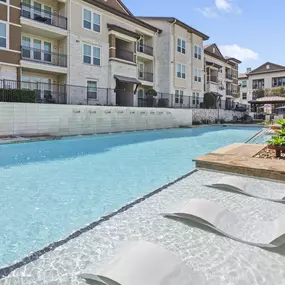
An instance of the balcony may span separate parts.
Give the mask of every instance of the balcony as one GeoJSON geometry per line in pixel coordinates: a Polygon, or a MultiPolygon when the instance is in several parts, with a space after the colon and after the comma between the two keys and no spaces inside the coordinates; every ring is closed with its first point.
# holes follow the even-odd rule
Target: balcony
{"type": "Polygon", "coordinates": [[[231,74],[226,73],[225,75],[226,79],[233,80],[233,75],[231,74]]]}
{"type": "Polygon", "coordinates": [[[67,35],[67,18],[63,16],[53,12],[40,9],[30,5],[22,3],[21,6],[21,22],[22,28],[24,32],[34,34],[40,36],[59,39],[67,35]]]}
{"type": "Polygon", "coordinates": [[[49,51],[45,50],[42,50],[30,47],[24,46],[22,46],[21,51],[21,66],[30,69],[36,69],[58,73],[67,73],[67,55],[49,51]]]}
{"type": "Polygon", "coordinates": [[[233,96],[234,95],[234,91],[232,90],[226,90],[226,95],[233,96]]]}
{"type": "Polygon", "coordinates": [[[153,56],[153,47],[145,45],[139,44],[137,46],[137,51],[144,54],[151,56],[153,56]]]}
{"type": "Polygon", "coordinates": [[[123,49],[118,49],[117,47],[116,52],[116,58],[131,62],[135,62],[134,57],[134,53],[132,51],[123,49]]]}
{"type": "Polygon", "coordinates": [[[145,81],[152,82],[153,82],[153,73],[148,72],[144,72],[140,71],[138,73],[138,79],[145,81]]]}
{"type": "Polygon", "coordinates": [[[207,82],[219,83],[218,82],[218,77],[216,76],[209,76],[208,74],[207,78],[207,82]]]}

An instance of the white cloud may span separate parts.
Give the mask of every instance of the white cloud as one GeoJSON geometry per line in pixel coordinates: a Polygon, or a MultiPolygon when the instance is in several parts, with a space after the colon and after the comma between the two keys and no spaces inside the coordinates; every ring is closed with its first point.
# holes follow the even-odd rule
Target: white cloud
{"type": "Polygon", "coordinates": [[[196,8],[195,10],[199,12],[204,16],[208,18],[216,18],[218,15],[214,9],[210,7],[206,7],[202,8],[196,8]]]}
{"type": "Polygon", "coordinates": [[[242,61],[251,60],[258,60],[259,58],[259,54],[248,48],[241,47],[236,44],[232,45],[225,45],[219,46],[220,49],[224,56],[228,56],[236,58],[242,61]]]}
{"type": "Polygon", "coordinates": [[[217,9],[227,12],[231,12],[233,9],[232,5],[231,0],[215,0],[215,4],[217,8],[217,9]]]}

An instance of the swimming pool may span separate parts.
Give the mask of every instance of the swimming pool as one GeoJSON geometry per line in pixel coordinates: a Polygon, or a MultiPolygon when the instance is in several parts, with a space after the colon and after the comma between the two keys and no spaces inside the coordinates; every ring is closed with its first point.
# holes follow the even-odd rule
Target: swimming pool
{"type": "Polygon", "coordinates": [[[103,215],[121,207],[127,203],[181,176],[194,168],[193,158],[234,142],[244,142],[257,132],[258,128],[252,127],[202,127],[193,129],[177,129],[80,137],[41,142],[0,145],[0,179],[1,183],[0,200],[0,267],[11,264],[50,243],[61,239],[103,215]]]}

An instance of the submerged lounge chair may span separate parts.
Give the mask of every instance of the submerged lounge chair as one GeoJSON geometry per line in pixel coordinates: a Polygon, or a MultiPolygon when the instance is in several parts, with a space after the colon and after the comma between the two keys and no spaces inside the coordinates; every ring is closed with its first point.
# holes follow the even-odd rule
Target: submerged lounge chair
{"type": "Polygon", "coordinates": [[[248,185],[248,184],[245,180],[240,177],[239,177],[227,176],[229,177],[224,177],[222,178],[216,183],[207,186],[209,187],[216,188],[222,190],[232,191],[235,192],[249,196],[256,198],[272,201],[274,202],[285,203],[285,190],[282,194],[279,190],[279,192],[276,191],[276,198],[268,198],[257,195],[251,194],[251,193],[247,191],[248,185]]]}
{"type": "Polygon", "coordinates": [[[195,285],[206,284],[204,280],[170,252],[155,244],[143,241],[137,242],[128,242],[121,248],[119,253],[111,262],[96,273],[88,273],[80,274],[81,277],[87,280],[95,281],[100,284],[109,285],[163,285],[195,285]]]}
{"type": "Polygon", "coordinates": [[[252,223],[247,219],[243,218],[213,202],[202,199],[192,199],[179,210],[173,213],[165,214],[163,215],[167,217],[176,217],[191,220],[213,229],[225,236],[240,242],[264,248],[273,248],[278,247],[285,242],[285,214],[274,221],[259,221],[252,223]],[[284,237],[283,242],[280,238],[280,237],[284,237]]]}

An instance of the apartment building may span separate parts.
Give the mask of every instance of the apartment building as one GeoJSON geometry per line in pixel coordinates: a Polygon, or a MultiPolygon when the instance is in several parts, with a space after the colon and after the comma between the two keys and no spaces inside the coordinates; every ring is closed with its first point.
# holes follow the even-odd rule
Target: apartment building
{"type": "Polygon", "coordinates": [[[161,30],[136,18],[120,0],[25,0],[21,3],[16,0],[0,0],[0,64],[1,68],[0,79],[5,79],[5,84],[10,84],[9,80],[22,81],[22,87],[31,88],[37,91],[37,100],[43,100],[60,103],[85,104],[107,104],[131,106],[136,106],[138,102],[137,92],[138,84],[144,91],[153,88],[156,83],[154,74],[155,64],[154,50],[156,36],[161,30]],[[76,87],[77,86],[86,86],[86,88],[76,87]]]}
{"type": "Polygon", "coordinates": [[[232,57],[224,57],[216,44],[212,44],[204,47],[205,59],[205,80],[205,87],[204,85],[205,93],[205,97],[209,96],[211,104],[218,105],[218,107],[225,109],[231,109],[235,103],[233,102],[238,95],[238,67],[241,61],[232,57]],[[210,98],[214,98],[216,100],[213,100],[210,98]]]}
{"type": "Polygon", "coordinates": [[[173,94],[170,104],[175,107],[176,105],[190,107],[200,106],[203,101],[204,95],[204,60],[203,41],[208,40],[208,36],[177,19],[172,17],[140,17],[138,18],[149,24],[157,27],[162,30],[161,34],[157,37],[155,53],[156,65],[156,80],[155,89],[159,92],[167,94],[173,94]]]}
{"type": "Polygon", "coordinates": [[[275,87],[285,87],[285,66],[284,66],[269,62],[266,62],[257,68],[253,70],[250,68],[248,68],[246,73],[240,74],[239,73],[240,95],[240,102],[248,104],[248,100],[249,101],[256,99],[254,94],[256,90],[264,90],[268,89],[269,90],[275,87]]]}

